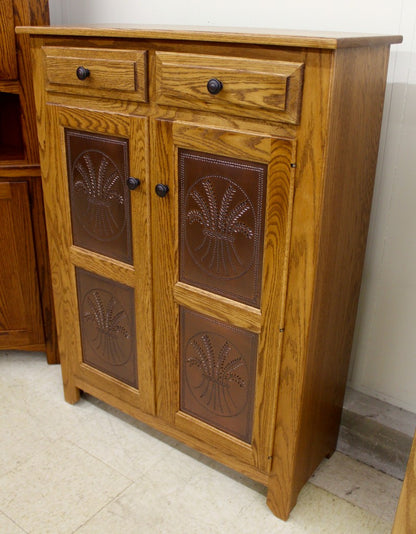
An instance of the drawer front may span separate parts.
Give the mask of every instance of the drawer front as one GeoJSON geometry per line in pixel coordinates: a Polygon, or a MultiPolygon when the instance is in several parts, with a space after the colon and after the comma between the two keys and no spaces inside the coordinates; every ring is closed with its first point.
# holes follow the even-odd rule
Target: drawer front
{"type": "Polygon", "coordinates": [[[228,114],[288,122],[293,124],[299,123],[303,76],[303,64],[299,63],[216,56],[162,52],[156,52],[156,100],[159,104],[220,112],[228,114]]]}
{"type": "Polygon", "coordinates": [[[47,84],[47,90],[89,96],[96,96],[139,101],[143,102],[147,100],[147,51],[118,50],[83,48],[49,47],[44,47],[47,84]]]}

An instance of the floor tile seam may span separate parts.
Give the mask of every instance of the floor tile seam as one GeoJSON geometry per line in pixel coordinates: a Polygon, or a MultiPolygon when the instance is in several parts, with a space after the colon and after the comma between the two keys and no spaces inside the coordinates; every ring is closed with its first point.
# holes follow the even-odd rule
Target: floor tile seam
{"type": "MultiPolygon", "coordinates": [[[[247,511],[253,506],[260,505],[258,506],[264,507],[265,513],[273,515],[271,511],[266,504],[263,496],[257,495],[253,495],[250,499],[246,499],[239,508],[236,514],[237,519],[247,511]]],[[[231,518],[222,526],[225,526],[233,523],[231,518]]],[[[274,518],[279,522],[282,521],[277,517],[274,518]]],[[[225,528],[223,532],[228,532],[225,528]]]]}
{"type": "MultiPolygon", "coordinates": [[[[392,526],[394,526],[393,525],[395,514],[394,514],[393,518],[387,517],[389,513],[390,512],[383,512],[383,513],[381,516],[381,520],[387,523],[392,526]]],[[[397,510],[397,505],[396,508],[395,513],[397,510]]]]}
{"type": "MultiPolygon", "coordinates": [[[[336,448],[336,452],[343,455],[357,463],[360,464],[366,468],[374,470],[383,475],[399,481],[401,482],[403,481],[399,478],[378,468],[373,466],[359,458],[356,458],[352,453],[336,448]]],[[[368,451],[369,456],[373,451],[368,451]]]]}
{"type": "MultiPolygon", "coordinates": [[[[168,454],[172,455],[175,451],[185,456],[189,456],[200,465],[202,465],[213,472],[215,472],[240,485],[241,484],[245,487],[247,487],[251,490],[259,492],[248,484],[242,481],[238,480],[239,475],[245,477],[247,481],[257,483],[247,475],[245,475],[234,469],[223,464],[218,460],[204,453],[190,447],[185,442],[178,441],[171,449],[168,454]]],[[[267,486],[263,484],[260,485],[267,490],[267,486]]],[[[189,480],[191,480],[196,475],[192,474],[189,480]]]]}
{"type": "Polygon", "coordinates": [[[20,529],[26,534],[30,534],[25,528],[18,523],[17,523],[15,519],[11,518],[5,511],[0,509],[0,513],[2,513],[6,518],[20,529]]]}
{"type": "Polygon", "coordinates": [[[384,527],[389,530],[387,532],[390,534],[393,526],[393,521],[387,521],[383,519],[380,519],[378,523],[375,526],[372,534],[380,534],[380,526],[384,527]]]}
{"type": "Polygon", "coordinates": [[[342,411],[341,426],[343,426],[347,429],[353,431],[364,431],[364,435],[368,435],[369,429],[373,433],[377,431],[386,435],[404,439],[408,438],[412,439],[414,434],[414,430],[402,428],[404,427],[389,421],[379,419],[374,415],[367,413],[363,414],[347,408],[344,406],[342,411]],[[361,424],[360,428],[357,427],[361,424]]]}
{"type": "Polygon", "coordinates": [[[108,500],[108,502],[106,503],[98,510],[93,514],[84,522],[80,525],[74,530],[73,529],[72,534],[74,534],[84,527],[97,516],[106,508],[108,507],[118,500],[125,493],[129,490],[135,485],[135,481],[130,481],[131,483],[116,495],[108,500]]]}
{"type": "Polygon", "coordinates": [[[131,483],[133,483],[137,480],[141,479],[144,473],[140,477],[136,479],[130,477],[126,475],[126,474],[116,467],[115,467],[98,456],[94,454],[88,449],[81,446],[77,443],[67,438],[62,438],[71,445],[77,448],[90,456],[118,474],[127,480],[131,483]]]}
{"type": "Polygon", "coordinates": [[[381,515],[376,514],[372,511],[365,507],[360,505],[359,503],[353,502],[338,495],[323,487],[316,484],[310,480],[308,483],[312,484],[315,487],[323,491],[329,495],[347,503],[352,506],[358,508],[366,513],[370,515],[375,519],[382,521],[390,525],[390,521],[384,518],[383,519],[383,514],[381,515]]]}
{"type": "MultiPolygon", "coordinates": [[[[0,482],[3,477],[8,476],[21,469],[35,457],[39,455],[44,453],[44,449],[40,449],[32,454],[30,454],[23,459],[19,460],[17,464],[9,470],[1,474],[0,475],[0,482]]],[[[59,437],[52,439],[47,436],[42,436],[48,443],[48,447],[59,441],[63,441],[63,438],[59,437]]],[[[27,450],[30,450],[29,446],[27,450]]]]}
{"type": "Polygon", "coordinates": [[[38,416],[38,414],[35,409],[34,412],[28,410],[27,412],[32,418],[32,419],[38,427],[41,435],[40,437],[48,441],[48,442],[55,443],[66,439],[62,430],[58,430],[55,426],[50,426],[52,427],[46,426],[45,428],[45,423],[43,418],[38,416]]]}
{"type": "Polygon", "coordinates": [[[372,492],[377,495],[377,499],[387,499],[390,503],[393,495],[397,495],[398,501],[398,494],[401,490],[402,482],[396,478],[375,468],[371,468],[376,474],[368,473],[352,472],[352,474],[346,474],[341,468],[335,469],[335,468],[330,471],[321,471],[310,478],[310,481],[320,488],[321,484],[331,492],[331,487],[336,487],[336,491],[340,491],[351,492],[345,494],[350,494],[358,490],[365,493],[372,492]],[[341,476],[342,480],[337,478],[341,476]]]}
{"type": "MultiPolygon", "coordinates": [[[[129,488],[134,482],[134,480],[127,476],[116,468],[110,465],[90,452],[91,451],[86,450],[75,443],[71,440],[67,438],[58,437],[57,439],[51,441],[50,445],[59,442],[59,444],[64,445],[65,444],[71,447],[79,450],[86,454],[97,461],[102,465],[109,469],[124,479],[128,482],[127,486],[123,489],[129,488]]],[[[21,463],[6,473],[0,476],[0,480],[7,476],[9,476],[25,468],[26,464],[28,464],[31,460],[37,456],[44,455],[45,453],[45,449],[41,449],[43,450],[38,451],[29,457],[24,459],[21,463]]],[[[3,508],[0,507],[0,511],[4,513],[3,508]]]]}

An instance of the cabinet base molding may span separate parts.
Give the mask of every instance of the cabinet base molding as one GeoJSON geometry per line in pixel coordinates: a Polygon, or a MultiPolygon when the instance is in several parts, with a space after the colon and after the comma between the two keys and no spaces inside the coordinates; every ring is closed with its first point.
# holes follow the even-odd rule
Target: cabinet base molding
{"type": "Polygon", "coordinates": [[[157,417],[148,414],[130,405],[120,405],[119,400],[106,392],[93,387],[79,379],[75,380],[78,393],[83,392],[101,400],[111,406],[116,407],[122,412],[130,416],[151,428],[160,432],[165,435],[170,437],[211,458],[259,483],[267,487],[268,475],[260,472],[249,465],[239,461],[235,458],[224,454],[221,450],[214,450],[203,441],[194,436],[182,432],[168,423],[157,417]]]}

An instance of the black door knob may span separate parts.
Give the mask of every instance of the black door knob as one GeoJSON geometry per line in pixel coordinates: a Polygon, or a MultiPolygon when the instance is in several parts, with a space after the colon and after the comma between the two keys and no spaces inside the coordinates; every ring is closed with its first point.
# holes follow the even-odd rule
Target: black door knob
{"type": "Polygon", "coordinates": [[[136,189],[140,184],[141,183],[140,180],[134,177],[129,177],[126,182],[129,189],[132,190],[136,189]]]}
{"type": "Polygon", "coordinates": [[[215,78],[211,78],[207,83],[207,89],[209,93],[215,95],[219,93],[223,88],[223,85],[221,81],[215,78]]]}
{"type": "Polygon", "coordinates": [[[155,187],[155,191],[158,196],[160,197],[164,197],[168,194],[169,190],[169,189],[168,185],[164,184],[157,184],[155,187]]]}
{"type": "Polygon", "coordinates": [[[85,80],[86,78],[90,76],[90,70],[82,66],[79,66],[76,71],[76,74],[79,80],[85,80]]]}

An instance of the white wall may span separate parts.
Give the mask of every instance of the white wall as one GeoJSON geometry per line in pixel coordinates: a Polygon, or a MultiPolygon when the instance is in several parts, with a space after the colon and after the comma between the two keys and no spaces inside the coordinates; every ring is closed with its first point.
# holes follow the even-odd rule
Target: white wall
{"type": "Polygon", "coordinates": [[[52,24],[125,23],[178,24],[263,27],[348,31],[359,31],[371,33],[404,34],[404,44],[392,47],[376,185],[350,375],[350,383],[352,387],[412,411],[416,411],[416,166],[416,0],[301,0],[290,2],[279,0],[187,0],[139,2],[135,0],[49,0],[52,24]]]}

